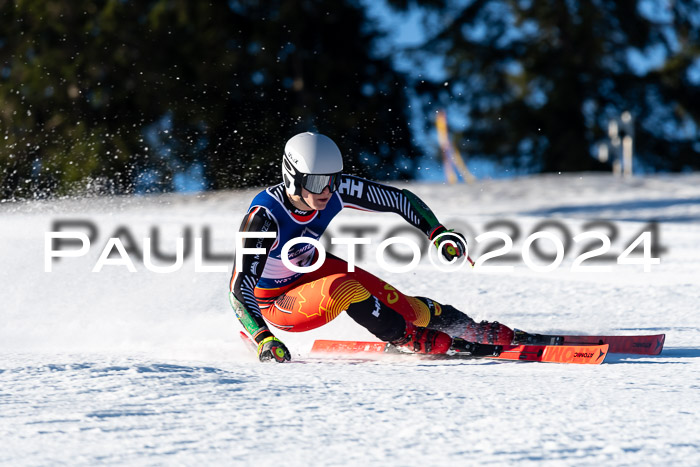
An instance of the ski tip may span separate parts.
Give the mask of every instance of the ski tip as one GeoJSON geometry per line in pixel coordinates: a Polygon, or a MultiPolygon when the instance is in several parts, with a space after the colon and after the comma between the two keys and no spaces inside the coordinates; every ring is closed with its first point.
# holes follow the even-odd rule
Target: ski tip
{"type": "Polygon", "coordinates": [[[662,352],[665,341],[665,334],[659,334],[657,337],[656,344],[654,348],[653,355],[658,355],[662,352]]]}
{"type": "Polygon", "coordinates": [[[257,354],[257,345],[245,332],[241,331],[240,330],[239,336],[243,342],[247,349],[251,350],[254,354],[257,354]]]}

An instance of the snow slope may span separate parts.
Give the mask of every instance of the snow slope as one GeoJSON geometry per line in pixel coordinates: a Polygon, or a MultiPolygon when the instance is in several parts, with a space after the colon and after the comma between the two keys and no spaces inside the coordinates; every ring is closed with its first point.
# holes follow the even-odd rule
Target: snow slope
{"type": "Polygon", "coordinates": [[[603,366],[585,366],[483,361],[333,361],[308,357],[313,338],[372,338],[343,314],[324,328],[303,334],[277,333],[297,357],[291,365],[261,364],[249,356],[236,335],[240,327],[226,300],[231,260],[203,262],[224,272],[197,272],[192,251],[178,272],[159,274],[146,269],[139,253],[130,252],[136,272],[108,264],[98,273],[91,272],[110,236],[117,236],[141,251],[143,238],[152,236],[161,252],[174,254],[176,237],[208,238],[210,255],[232,256],[235,230],[256,190],[198,195],[77,199],[0,205],[0,409],[1,465],[185,464],[376,465],[392,464],[433,465],[444,463],[542,465],[699,465],[700,449],[697,415],[700,404],[700,313],[700,175],[658,176],[622,180],[606,175],[580,174],[479,182],[471,186],[409,185],[447,223],[467,234],[476,259],[484,246],[473,237],[488,230],[503,230],[515,238],[513,253],[520,254],[525,238],[549,220],[548,231],[569,230],[570,236],[596,229],[615,235],[609,252],[618,256],[652,220],[657,220],[661,263],[645,273],[641,265],[594,264],[608,266],[608,272],[571,272],[571,267],[583,244],[571,243],[560,266],[550,272],[535,272],[520,259],[487,265],[513,266],[512,271],[438,273],[425,258],[415,270],[401,275],[382,271],[374,256],[376,245],[402,225],[398,216],[344,211],[328,230],[339,237],[358,227],[370,229],[372,242],[359,263],[406,293],[426,296],[454,305],[473,316],[536,332],[571,331],[586,333],[666,333],[666,348],[660,357],[610,355],[603,366]],[[54,260],[51,272],[45,272],[45,233],[68,221],[82,222],[76,229],[95,234],[87,256],[54,260]]]}

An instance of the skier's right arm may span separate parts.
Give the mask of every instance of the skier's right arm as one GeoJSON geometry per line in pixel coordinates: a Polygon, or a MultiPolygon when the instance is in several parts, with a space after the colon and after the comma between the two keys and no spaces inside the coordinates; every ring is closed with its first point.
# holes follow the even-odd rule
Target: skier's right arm
{"type": "MultiPolygon", "coordinates": [[[[245,248],[263,248],[266,253],[242,255],[241,264],[234,264],[229,296],[232,307],[243,326],[258,346],[258,357],[262,360],[274,359],[278,361],[289,360],[289,352],[284,345],[272,334],[264,320],[257,301],[254,294],[254,290],[261,276],[265,266],[269,252],[275,242],[275,238],[261,238],[244,238],[241,245],[245,248]]],[[[267,209],[256,205],[247,214],[240,225],[239,232],[277,232],[278,228],[277,223],[267,209]]]]}

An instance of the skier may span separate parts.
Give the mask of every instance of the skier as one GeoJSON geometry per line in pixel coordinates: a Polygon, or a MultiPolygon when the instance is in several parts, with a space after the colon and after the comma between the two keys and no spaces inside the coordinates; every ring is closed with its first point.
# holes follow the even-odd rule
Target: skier
{"type": "MultiPolygon", "coordinates": [[[[243,255],[240,264],[235,264],[230,284],[230,301],[239,319],[256,344],[259,360],[290,361],[290,351],[271,331],[266,322],[277,328],[292,332],[310,331],[331,321],[344,311],[354,320],[381,340],[416,353],[437,354],[472,353],[479,343],[507,345],[513,341],[513,330],[497,322],[476,322],[455,308],[424,297],[406,295],[372,274],[357,267],[350,272],[346,261],[329,253],[320,268],[312,272],[300,273],[288,269],[281,260],[282,247],[292,238],[307,237],[318,240],[332,219],[345,207],[374,212],[394,212],[423,232],[438,248],[439,253],[449,262],[466,254],[466,243],[463,237],[442,225],[430,209],[413,193],[358,177],[344,174],[341,151],[331,139],[321,134],[306,132],[294,136],[286,143],[282,163],[283,182],[259,193],[253,200],[240,226],[240,233],[275,232],[276,238],[243,238],[243,248],[262,248],[266,253],[243,255]]],[[[298,243],[289,249],[288,259],[300,268],[315,264],[319,252],[310,243],[298,243]]]]}

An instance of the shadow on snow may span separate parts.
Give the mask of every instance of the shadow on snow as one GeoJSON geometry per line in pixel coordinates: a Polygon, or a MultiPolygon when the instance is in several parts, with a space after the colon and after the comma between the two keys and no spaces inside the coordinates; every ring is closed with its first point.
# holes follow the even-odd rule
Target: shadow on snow
{"type": "Polygon", "coordinates": [[[681,359],[691,359],[700,358],[700,348],[668,348],[663,350],[660,355],[647,355],[625,354],[610,354],[606,357],[605,364],[610,364],[621,363],[625,364],[632,363],[657,364],[667,364],[671,363],[676,364],[681,363],[686,364],[691,362],[678,361],[681,359]]]}
{"type": "MultiPolygon", "coordinates": [[[[680,206],[695,205],[700,206],[700,198],[692,198],[684,199],[670,198],[668,199],[661,199],[629,201],[615,203],[561,206],[544,209],[540,209],[524,212],[523,215],[545,217],[554,215],[589,214],[594,214],[598,212],[614,210],[627,211],[631,211],[647,209],[661,209],[680,206]]],[[[612,216],[610,220],[648,222],[652,221],[661,222],[673,222],[680,223],[700,221],[700,215],[665,215],[636,217],[633,215],[620,213],[616,216],[612,216]]]]}

